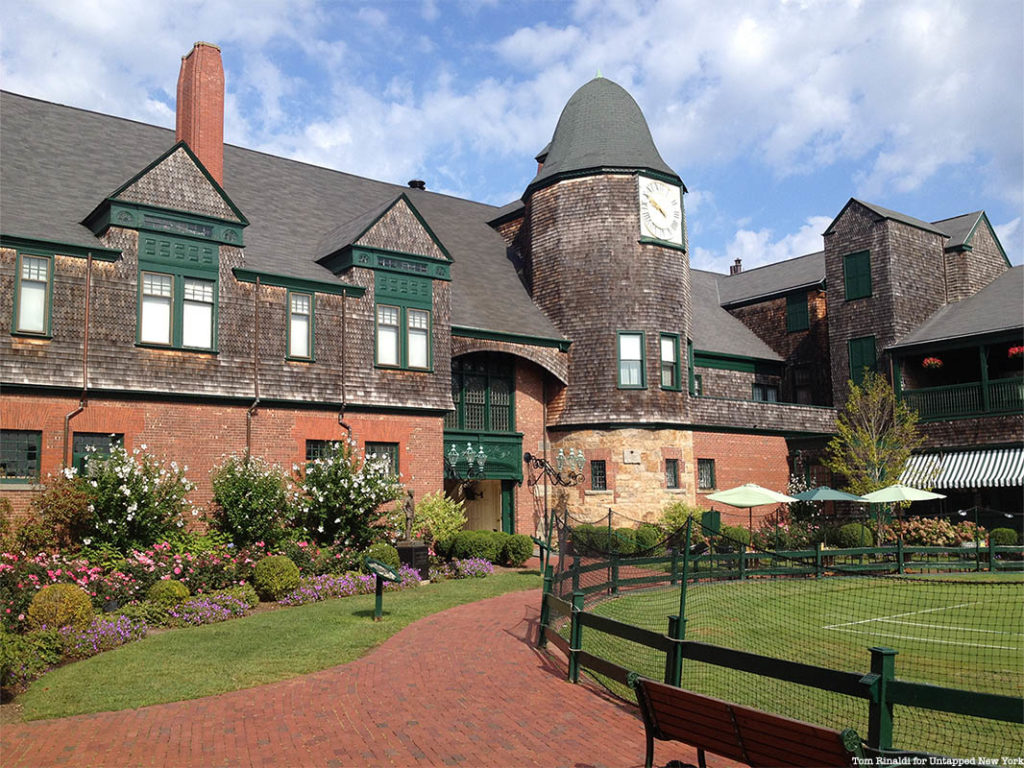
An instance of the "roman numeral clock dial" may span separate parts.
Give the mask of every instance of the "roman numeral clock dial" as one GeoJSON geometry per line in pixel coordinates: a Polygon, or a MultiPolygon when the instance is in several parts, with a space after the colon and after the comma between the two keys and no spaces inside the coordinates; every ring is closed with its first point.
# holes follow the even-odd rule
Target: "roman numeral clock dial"
{"type": "Polygon", "coordinates": [[[641,237],[648,237],[682,246],[682,216],[681,193],[679,187],[654,179],[639,177],[639,206],[641,237]]]}

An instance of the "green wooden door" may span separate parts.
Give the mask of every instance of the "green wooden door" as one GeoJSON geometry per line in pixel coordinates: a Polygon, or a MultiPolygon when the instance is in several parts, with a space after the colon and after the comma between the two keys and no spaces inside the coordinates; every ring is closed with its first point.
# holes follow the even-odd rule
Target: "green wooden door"
{"type": "Polygon", "coordinates": [[[502,530],[508,533],[515,533],[514,516],[514,492],[515,482],[511,480],[502,480],[501,487],[501,520],[502,530]]]}

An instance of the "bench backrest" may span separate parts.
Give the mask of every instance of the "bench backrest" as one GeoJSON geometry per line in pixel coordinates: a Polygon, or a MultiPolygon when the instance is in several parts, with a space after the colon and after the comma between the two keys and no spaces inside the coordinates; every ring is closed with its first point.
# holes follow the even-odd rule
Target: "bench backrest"
{"type": "Polygon", "coordinates": [[[744,707],[646,679],[637,680],[636,691],[644,719],[658,739],[680,741],[700,749],[733,759],[754,767],[823,766],[834,768],[851,765],[852,752],[844,743],[844,733],[797,720],[744,707]]]}

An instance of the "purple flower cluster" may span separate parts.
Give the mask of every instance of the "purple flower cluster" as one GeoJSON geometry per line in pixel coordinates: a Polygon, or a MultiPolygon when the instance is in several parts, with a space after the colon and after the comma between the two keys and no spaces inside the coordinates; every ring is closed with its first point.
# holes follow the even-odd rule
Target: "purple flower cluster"
{"type": "Polygon", "coordinates": [[[64,646],[65,656],[72,658],[85,658],[145,637],[148,629],[145,621],[122,616],[97,617],[86,630],[76,630],[71,627],[64,627],[59,630],[64,646]]]}
{"type": "MultiPolygon", "coordinates": [[[[375,591],[375,575],[350,572],[342,575],[333,575],[327,574],[303,579],[298,588],[279,600],[280,604],[294,606],[330,599],[371,593],[375,591]]],[[[387,582],[384,589],[392,591],[419,585],[419,576],[417,571],[403,564],[399,569],[400,582],[387,582]]]]}
{"type": "Polygon", "coordinates": [[[453,577],[458,579],[465,578],[481,578],[493,573],[494,569],[493,564],[488,560],[481,558],[470,558],[462,560],[455,558],[452,562],[453,577]]]}
{"type": "Polygon", "coordinates": [[[193,598],[169,609],[167,614],[182,624],[196,626],[218,622],[245,615],[250,607],[244,600],[225,594],[211,594],[205,596],[193,598]]]}

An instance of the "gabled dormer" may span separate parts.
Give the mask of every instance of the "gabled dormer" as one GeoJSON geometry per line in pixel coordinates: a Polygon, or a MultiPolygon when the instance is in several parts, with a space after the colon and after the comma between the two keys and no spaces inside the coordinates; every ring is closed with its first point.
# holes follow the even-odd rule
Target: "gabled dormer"
{"type": "Polygon", "coordinates": [[[936,226],[948,232],[949,236],[945,243],[945,255],[946,295],[949,302],[959,301],[975,294],[990,283],[1011,266],[1008,258],[984,210],[970,213],[935,222],[936,226]]]}

